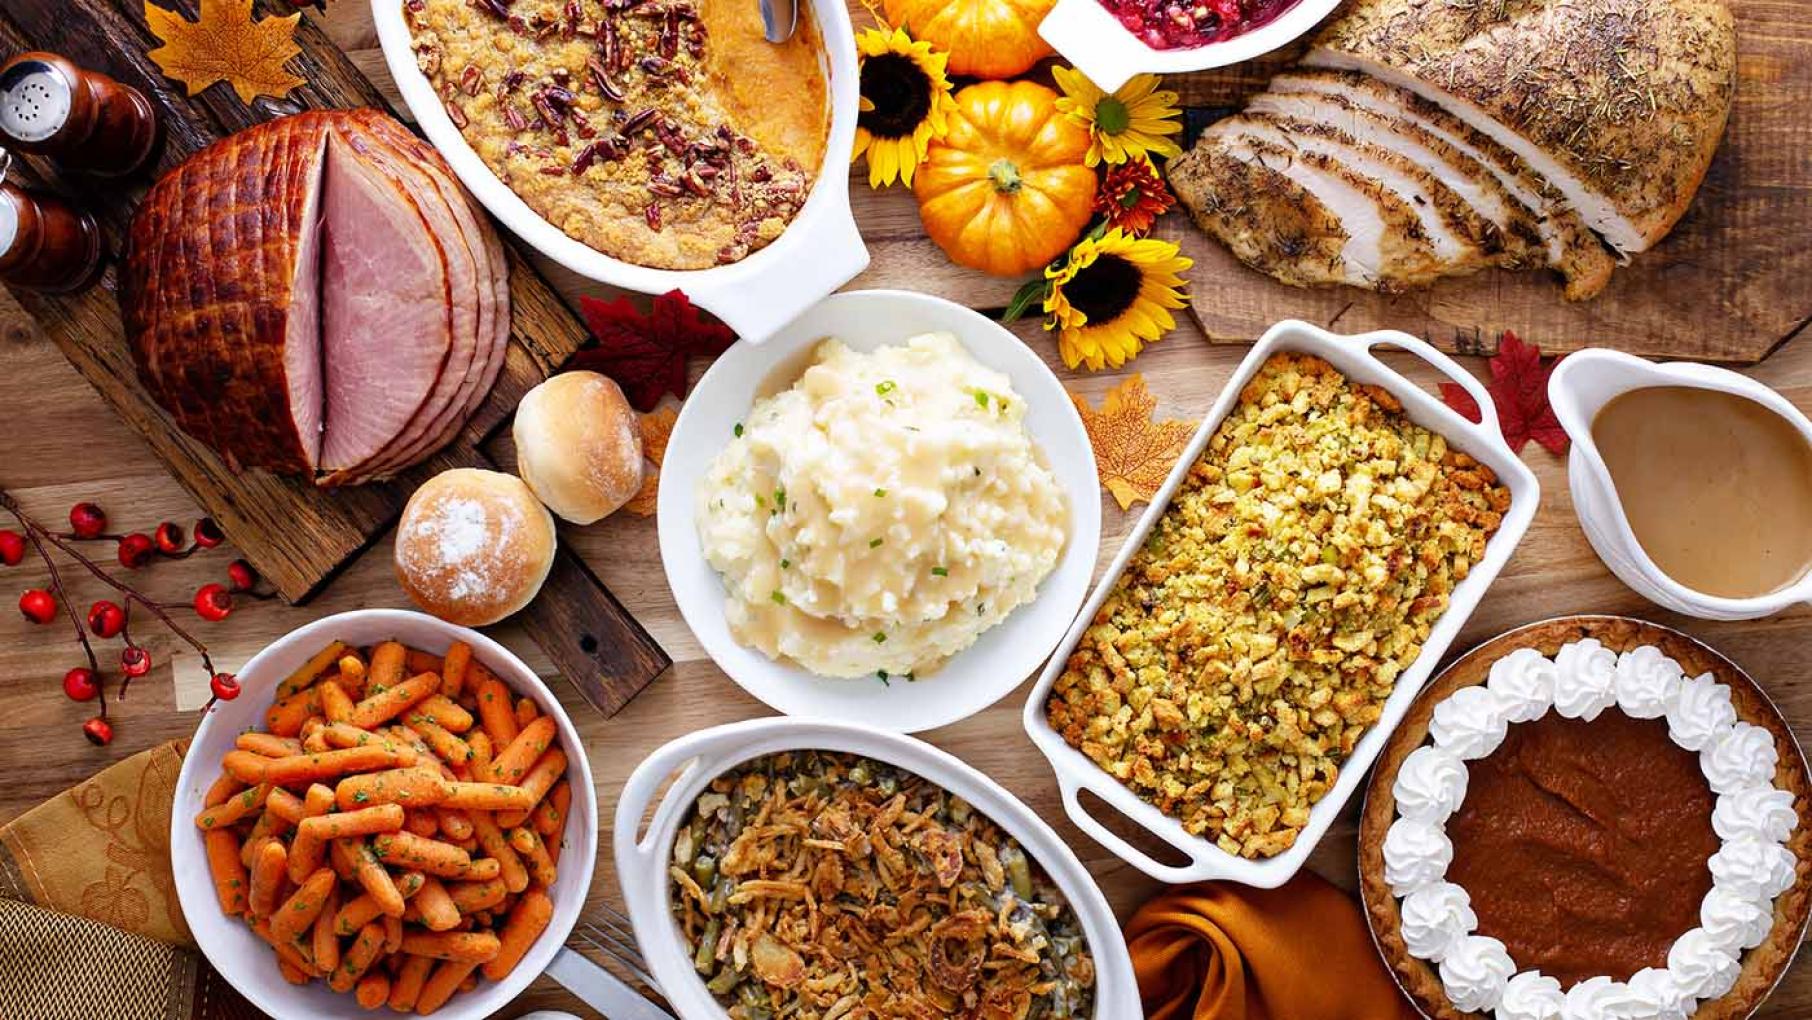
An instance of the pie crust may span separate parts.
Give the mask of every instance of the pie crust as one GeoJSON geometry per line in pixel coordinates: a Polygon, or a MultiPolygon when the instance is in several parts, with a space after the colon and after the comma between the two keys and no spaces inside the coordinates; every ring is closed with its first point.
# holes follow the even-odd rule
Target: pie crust
{"type": "Polygon", "coordinates": [[[1633,619],[1613,616],[1575,616],[1530,624],[1486,642],[1455,661],[1426,687],[1385,746],[1369,783],[1360,822],[1359,869],[1363,906],[1375,943],[1398,984],[1424,1016],[1437,1020],[1473,1020],[1487,1015],[1459,1011],[1448,999],[1436,966],[1411,955],[1401,935],[1399,905],[1384,877],[1383,841],[1397,813],[1392,789],[1404,759],[1427,740],[1434,708],[1460,688],[1484,684],[1493,662],[1525,646],[1552,658],[1564,644],[1592,637],[1618,653],[1651,644],[1679,663],[1689,677],[1708,672],[1729,688],[1738,719],[1766,729],[1773,735],[1779,757],[1773,784],[1791,793],[1802,821],[1785,844],[1797,859],[1795,883],[1774,901],[1774,926],[1766,941],[1742,954],[1739,980],[1726,996],[1701,1003],[1692,1020],[1735,1020],[1752,1014],[1784,975],[1805,932],[1812,905],[1812,778],[1798,743],[1770,699],[1752,679],[1731,661],[1682,632],[1633,619]]]}

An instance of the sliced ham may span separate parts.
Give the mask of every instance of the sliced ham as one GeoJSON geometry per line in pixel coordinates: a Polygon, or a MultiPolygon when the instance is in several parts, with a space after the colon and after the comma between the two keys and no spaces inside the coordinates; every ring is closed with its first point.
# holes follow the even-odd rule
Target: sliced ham
{"type": "Polygon", "coordinates": [[[123,277],[122,306],[136,364],[146,389],[189,435],[217,450],[230,467],[326,474],[323,484],[349,484],[392,475],[425,457],[455,436],[499,375],[509,336],[507,262],[499,239],[435,153],[378,110],[311,112],[259,125],[197,153],[154,184],[133,220],[123,277]]]}
{"type": "Polygon", "coordinates": [[[1319,34],[1305,60],[1308,65],[1360,71],[1429,99],[1514,152],[1554,187],[1613,248],[1626,254],[1644,251],[1666,234],[1685,211],[1710,164],[1727,122],[1736,66],[1734,18],[1720,0],[1505,0],[1495,3],[1458,4],[1443,0],[1367,0],[1351,5],[1319,34]]]}

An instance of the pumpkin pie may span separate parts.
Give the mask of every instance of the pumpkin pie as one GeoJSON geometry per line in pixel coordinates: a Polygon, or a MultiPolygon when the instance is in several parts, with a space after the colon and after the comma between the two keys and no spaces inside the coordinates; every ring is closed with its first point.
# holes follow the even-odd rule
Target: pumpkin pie
{"type": "Polygon", "coordinates": [[[1393,736],[1372,778],[1361,826],[1360,869],[1366,913],[1379,949],[1401,987],[1424,1014],[1437,1020],[1619,1020],[1630,1017],[1711,1020],[1748,1016],[1784,974],[1812,913],[1812,832],[1807,765],[1789,729],[1760,688],[1732,663],[1682,633],[1622,617],[1575,617],[1522,627],[1468,653],[1430,685],[1393,736]]]}

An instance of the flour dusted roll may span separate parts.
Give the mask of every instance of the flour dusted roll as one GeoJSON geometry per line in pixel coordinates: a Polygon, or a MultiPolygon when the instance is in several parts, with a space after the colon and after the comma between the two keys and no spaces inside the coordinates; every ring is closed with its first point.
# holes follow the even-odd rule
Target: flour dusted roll
{"type": "Polygon", "coordinates": [[[518,405],[513,431],[520,475],[548,508],[561,517],[576,524],[589,524],[612,513],[633,497],[642,484],[643,451],[638,420],[615,382],[595,372],[577,371],[554,375],[530,391],[518,405]]]}
{"type": "Polygon", "coordinates": [[[497,622],[524,607],[538,593],[550,570],[557,545],[553,517],[520,478],[504,473],[474,469],[447,470],[421,486],[408,501],[398,526],[394,561],[399,582],[416,606],[447,621],[470,627],[497,622]]]}

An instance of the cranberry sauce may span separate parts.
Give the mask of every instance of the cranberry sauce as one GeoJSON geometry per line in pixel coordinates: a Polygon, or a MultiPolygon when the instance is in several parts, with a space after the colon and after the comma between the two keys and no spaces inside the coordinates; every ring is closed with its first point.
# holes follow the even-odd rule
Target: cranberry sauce
{"type": "Polygon", "coordinates": [[[1193,48],[1230,39],[1269,22],[1294,5],[1297,0],[1099,0],[1131,33],[1156,50],[1193,48]]]}

